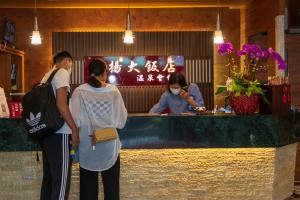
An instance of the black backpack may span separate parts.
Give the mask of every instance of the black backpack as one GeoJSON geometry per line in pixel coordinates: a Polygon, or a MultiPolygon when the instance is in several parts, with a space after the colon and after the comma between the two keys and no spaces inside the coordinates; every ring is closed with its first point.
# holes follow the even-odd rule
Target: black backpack
{"type": "Polygon", "coordinates": [[[33,88],[30,92],[26,93],[22,99],[22,105],[23,109],[22,116],[28,136],[29,136],[35,139],[42,139],[54,133],[63,126],[64,120],[61,115],[57,108],[56,104],[56,100],[51,83],[54,76],[59,69],[55,69],[51,74],[47,81],[38,85],[33,88]]]}

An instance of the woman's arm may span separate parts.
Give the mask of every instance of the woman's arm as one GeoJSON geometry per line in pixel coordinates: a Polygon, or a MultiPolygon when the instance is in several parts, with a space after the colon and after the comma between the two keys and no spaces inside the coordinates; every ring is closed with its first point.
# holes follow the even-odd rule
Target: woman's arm
{"type": "Polygon", "coordinates": [[[201,93],[197,85],[195,84],[191,84],[189,87],[189,92],[182,91],[182,93],[180,94],[182,98],[186,100],[188,104],[189,104],[194,108],[201,106],[204,106],[204,101],[201,93]]]}
{"type": "Polygon", "coordinates": [[[150,110],[149,113],[155,113],[159,114],[165,110],[167,107],[168,109],[167,96],[166,92],[164,93],[163,93],[158,103],[153,106],[150,110]]]}

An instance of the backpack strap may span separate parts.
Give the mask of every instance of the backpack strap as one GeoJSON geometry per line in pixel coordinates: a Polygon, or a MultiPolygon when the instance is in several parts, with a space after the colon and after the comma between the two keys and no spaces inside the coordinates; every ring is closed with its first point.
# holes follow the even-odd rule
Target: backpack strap
{"type": "MultiPolygon", "coordinates": [[[[60,70],[60,68],[56,69],[51,73],[51,74],[46,82],[47,83],[51,84],[51,82],[54,77],[56,73],[56,72],[60,70]]],[[[67,97],[67,104],[69,105],[70,96],[70,92],[68,92],[67,97]]]]}
{"type": "Polygon", "coordinates": [[[58,70],[60,70],[60,68],[56,69],[51,73],[51,74],[46,82],[47,83],[51,83],[51,82],[55,75],[58,70]]]}

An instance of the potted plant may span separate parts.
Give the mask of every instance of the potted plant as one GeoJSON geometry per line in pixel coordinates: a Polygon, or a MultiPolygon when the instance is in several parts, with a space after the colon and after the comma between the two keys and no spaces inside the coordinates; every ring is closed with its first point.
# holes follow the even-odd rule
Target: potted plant
{"type": "Polygon", "coordinates": [[[259,104],[259,97],[263,97],[266,102],[267,100],[265,97],[259,81],[255,77],[256,72],[260,70],[266,70],[268,66],[266,62],[270,59],[275,60],[280,70],[284,70],[287,66],[286,63],[280,55],[271,48],[265,50],[260,48],[257,44],[244,44],[241,50],[239,50],[235,55],[233,46],[230,42],[218,44],[218,52],[220,55],[224,55],[228,57],[228,64],[226,65],[229,69],[229,74],[227,78],[226,85],[220,85],[217,90],[215,94],[218,94],[226,92],[229,97],[231,106],[236,114],[253,114],[256,110],[259,104]],[[240,69],[237,65],[235,59],[237,57],[244,57],[243,62],[240,69]]]}

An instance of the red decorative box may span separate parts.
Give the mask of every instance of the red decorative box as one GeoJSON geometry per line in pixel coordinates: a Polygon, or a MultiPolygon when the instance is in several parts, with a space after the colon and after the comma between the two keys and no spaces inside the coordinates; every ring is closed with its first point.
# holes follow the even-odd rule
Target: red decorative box
{"type": "Polygon", "coordinates": [[[9,104],[8,102],[8,106],[10,111],[10,118],[21,118],[21,114],[23,110],[22,105],[22,103],[20,102],[10,102],[9,104]]]}
{"type": "Polygon", "coordinates": [[[268,99],[269,103],[270,104],[264,103],[261,98],[259,110],[261,114],[268,114],[285,115],[289,113],[291,108],[291,86],[288,84],[283,84],[279,85],[262,85],[262,89],[264,90],[266,98],[268,99]]]}

